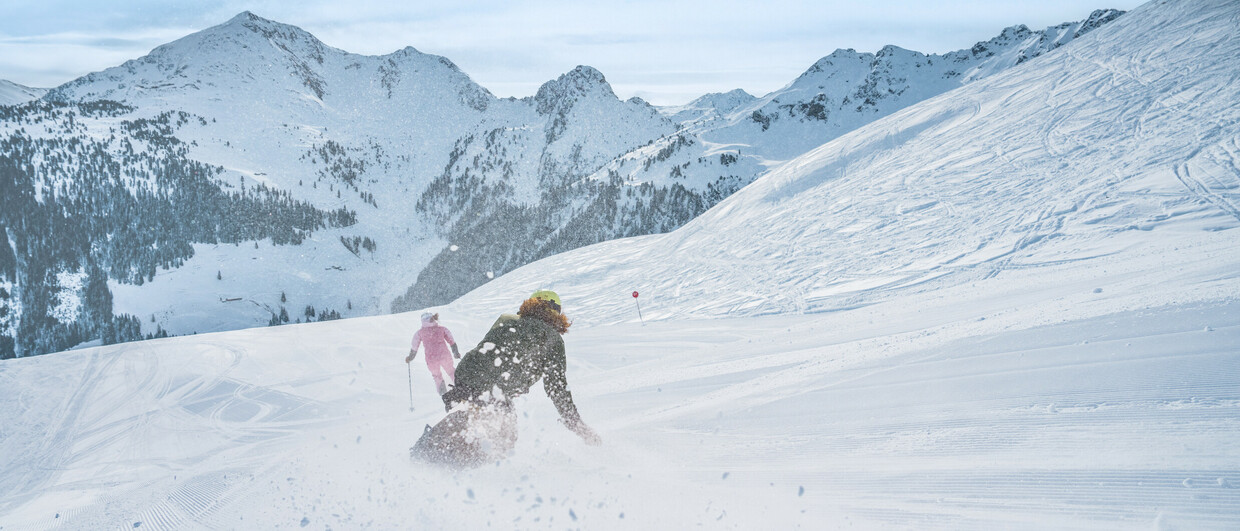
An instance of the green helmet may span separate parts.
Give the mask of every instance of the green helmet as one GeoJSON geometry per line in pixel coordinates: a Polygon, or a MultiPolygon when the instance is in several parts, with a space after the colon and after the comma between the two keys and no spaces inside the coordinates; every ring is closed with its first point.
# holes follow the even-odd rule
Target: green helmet
{"type": "Polygon", "coordinates": [[[554,304],[556,311],[559,311],[561,307],[561,299],[556,292],[549,290],[538,290],[531,295],[530,298],[548,301],[554,304]]]}

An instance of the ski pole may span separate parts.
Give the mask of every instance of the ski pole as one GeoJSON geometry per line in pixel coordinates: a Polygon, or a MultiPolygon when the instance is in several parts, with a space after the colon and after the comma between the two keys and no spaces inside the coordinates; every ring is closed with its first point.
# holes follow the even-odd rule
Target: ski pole
{"type": "Polygon", "coordinates": [[[637,307],[637,311],[639,315],[639,319],[641,320],[642,324],[644,324],[644,319],[641,314],[640,309],[640,304],[638,303],[639,291],[633,291],[632,296],[634,299],[637,307]]]}
{"type": "Polygon", "coordinates": [[[407,370],[409,377],[409,386],[410,408],[410,412],[414,411],[413,397],[412,388],[412,378],[411,365],[407,363],[407,370]]]}

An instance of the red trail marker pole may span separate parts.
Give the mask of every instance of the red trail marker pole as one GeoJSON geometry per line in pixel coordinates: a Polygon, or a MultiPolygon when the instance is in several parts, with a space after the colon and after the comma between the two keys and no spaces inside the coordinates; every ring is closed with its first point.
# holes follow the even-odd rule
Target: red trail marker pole
{"type": "Polygon", "coordinates": [[[637,307],[637,311],[639,315],[639,319],[641,320],[642,324],[644,324],[644,319],[640,311],[640,304],[638,303],[639,291],[633,291],[632,296],[634,299],[637,307]]]}

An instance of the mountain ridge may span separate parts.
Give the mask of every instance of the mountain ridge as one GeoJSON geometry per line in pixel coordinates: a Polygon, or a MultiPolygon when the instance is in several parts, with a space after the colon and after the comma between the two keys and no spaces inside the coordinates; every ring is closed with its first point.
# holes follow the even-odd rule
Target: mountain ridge
{"type": "MultiPolygon", "coordinates": [[[[331,315],[347,317],[419,308],[443,303],[533,260],[608,239],[671,231],[816,142],[935,91],[900,89],[901,69],[927,57],[890,46],[878,51],[870,65],[854,52],[832,54],[857,64],[848,89],[866,88],[876,101],[842,122],[835,107],[849,92],[828,98],[817,86],[825,70],[804,74],[781,90],[758,99],[740,90],[698,100],[696,110],[670,114],[637,98],[619,101],[603,73],[584,64],[544,83],[535,96],[498,99],[448,60],[407,47],[379,57],[358,55],[327,46],[306,31],[244,12],[226,22],[159,47],[150,54],[57,87],[43,101],[82,107],[87,128],[70,128],[84,140],[110,137],[115,121],[158,120],[162,142],[180,142],[186,161],[202,161],[222,170],[210,179],[226,193],[244,193],[260,185],[324,212],[348,212],[350,223],[314,229],[292,246],[287,238],[222,246],[217,243],[184,241],[185,257],[167,263],[184,264],[147,275],[141,287],[116,278],[109,283],[116,313],[139,316],[143,334],[213,331],[331,315]],[[94,118],[93,106],[111,106],[101,97],[121,100],[120,115],[94,118]]],[[[34,291],[74,292],[54,279],[86,273],[71,263],[50,274],[46,287],[26,280],[29,290],[11,289],[22,298],[34,291]]],[[[52,151],[29,161],[38,173],[34,186],[54,186],[61,156],[52,151]]],[[[147,130],[135,126],[99,155],[124,160],[126,145],[144,146],[145,139],[127,136],[147,130]]],[[[50,151],[54,128],[34,139],[50,151]]],[[[30,106],[22,121],[46,112],[30,106]]],[[[1043,50],[1023,41],[1010,48],[1043,50]]],[[[10,122],[0,132],[16,132],[18,122],[10,122]]]]}
{"type": "MultiPolygon", "coordinates": [[[[1236,141],[1240,140],[1240,116],[1230,102],[1240,96],[1227,81],[1233,58],[1204,63],[1199,51],[1232,44],[1214,13],[1221,9],[1202,5],[1159,8],[1147,3],[1144,18],[1108,27],[1084,46],[1071,47],[910,106],[839,137],[775,169],[673,232],[589,246],[520,268],[454,302],[458,310],[483,312],[500,304],[504,295],[536,282],[563,293],[582,293],[573,303],[585,324],[628,322],[636,317],[623,293],[640,290],[647,319],[701,319],[841,311],[947,289],[974,295],[973,283],[1002,287],[1001,278],[1046,279],[1072,268],[1073,300],[1114,292],[1129,298],[1127,310],[1177,301],[1172,290],[1147,299],[1141,287],[1162,282],[1164,254],[1182,246],[1207,254],[1234,244],[1240,229],[1236,141]],[[1170,33],[1133,44],[1142,22],[1165,18],[1170,11],[1181,30],[1202,23],[1195,49],[1177,49],[1170,33]],[[1132,109],[1153,109],[1168,96],[1186,91],[1194,97],[1175,99],[1175,111],[1132,113],[1132,109]],[[1180,78],[1169,65],[1194,64],[1192,76],[1180,78]],[[557,263],[598,264],[565,270],[557,263]],[[1112,39],[1120,31],[1129,39],[1112,39]]],[[[1217,278],[1188,288],[1194,297],[1225,298],[1236,289],[1217,278]]]]}
{"type": "Polygon", "coordinates": [[[39,99],[51,89],[29,87],[6,80],[0,79],[0,105],[16,105],[39,99]]]}
{"type": "MultiPolygon", "coordinates": [[[[736,100],[722,112],[718,106],[666,108],[664,114],[680,121],[679,130],[616,157],[588,177],[592,191],[573,199],[562,214],[536,215],[532,226],[554,226],[551,238],[523,237],[511,248],[485,245],[481,253],[491,259],[464,258],[449,249],[440,254],[407,295],[393,304],[394,311],[441,304],[524,261],[513,256],[536,259],[577,246],[617,237],[663,232],[679,226],[783,161],[908,105],[1015,66],[1052,50],[1123,14],[1117,10],[1097,10],[1084,21],[1057,25],[1035,32],[1021,26],[1010,26],[995,38],[946,55],[924,54],[889,45],[872,54],[840,49],[824,57],[783,88],[757,99],[735,91],[712,97],[736,100]]],[[[468,232],[475,241],[476,226],[503,227],[513,209],[497,207],[476,216],[489,218],[466,230],[454,228],[456,240],[468,232]]],[[[474,171],[503,164],[475,161],[474,171]]],[[[515,239],[506,235],[495,239],[509,242],[515,239]]]]}

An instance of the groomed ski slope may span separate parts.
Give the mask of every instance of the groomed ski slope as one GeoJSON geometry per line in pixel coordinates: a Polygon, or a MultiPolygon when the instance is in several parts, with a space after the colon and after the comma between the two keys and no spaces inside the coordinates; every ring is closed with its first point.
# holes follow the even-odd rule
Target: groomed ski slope
{"type": "Polygon", "coordinates": [[[780,168],[675,233],[600,244],[538,262],[497,279],[439,311],[460,341],[475,343],[494,317],[540,286],[558,290],[576,324],[566,337],[571,388],[583,416],[605,439],[601,447],[587,447],[555,421],[554,407],[538,390],[519,400],[520,439],[513,455],[491,466],[456,473],[409,462],[404,455],[423,427],[443,416],[424,366],[414,362],[412,413],[402,361],[417,313],[166,339],[7,361],[0,365],[0,447],[0,529],[377,528],[611,528],[1240,529],[1240,133],[1237,83],[1240,11],[1232,2],[1153,2],[1053,53],[875,122],[780,168]],[[632,290],[641,290],[645,325],[636,319],[632,290]]]}
{"type": "MultiPolygon", "coordinates": [[[[1230,529],[1240,521],[1240,472],[1237,468],[1240,302],[1197,304],[1121,313],[1027,329],[1012,324],[1030,315],[1000,296],[990,300],[985,322],[957,305],[882,303],[855,312],[587,327],[569,333],[570,378],[583,415],[605,437],[603,447],[587,447],[555,422],[554,408],[543,395],[519,399],[521,437],[513,456],[493,466],[455,473],[408,462],[404,455],[423,425],[441,417],[425,366],[415,366],[415,410],[410,413],[400,343],[417,318],[406,315],[180,338],[11,362],[4,365],[4,391],[25,413],[6,417],[6,447],[0,517],[5,529],[104,529],[142,524],[141,529],[231,529],[306,528],[585,528],[589,529],[770,528],[943,528],[1230,529]]],[[[478,338],[484,322],[444,318],[459,336],[478,338]]]]}

